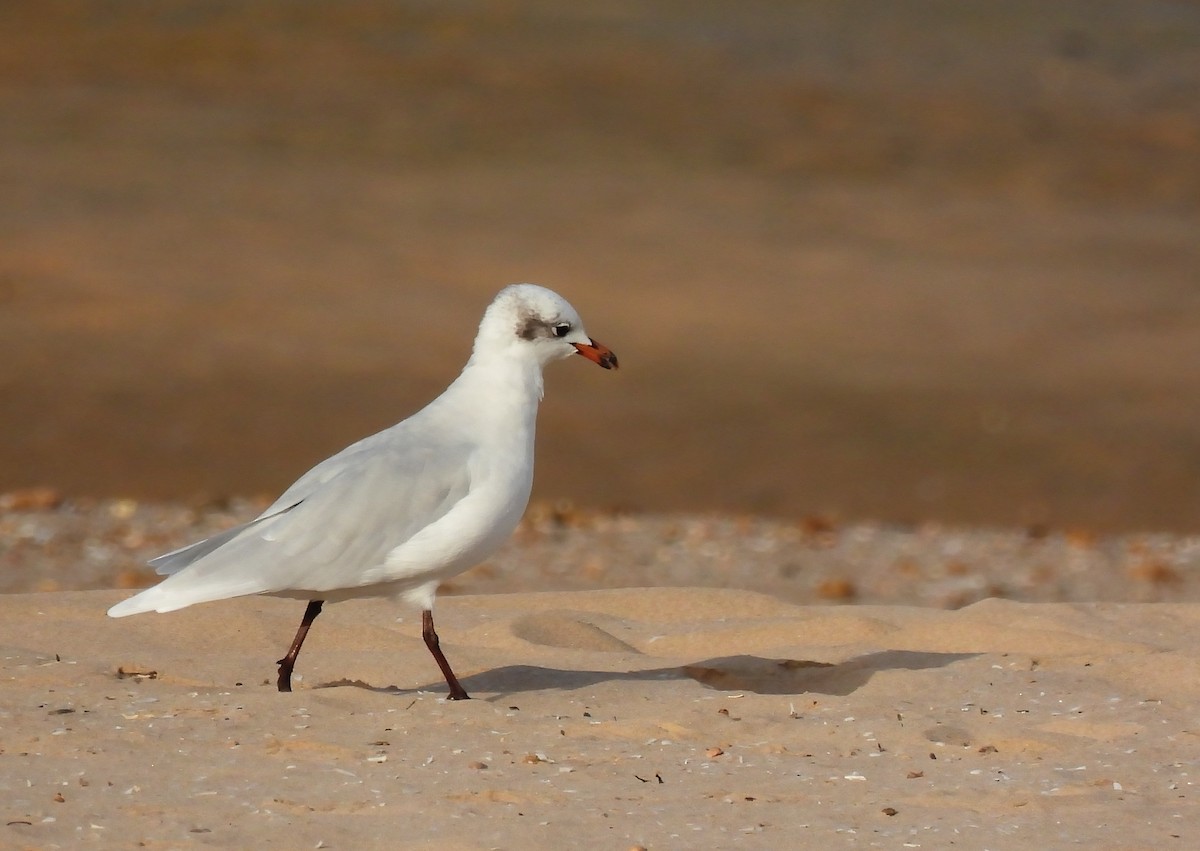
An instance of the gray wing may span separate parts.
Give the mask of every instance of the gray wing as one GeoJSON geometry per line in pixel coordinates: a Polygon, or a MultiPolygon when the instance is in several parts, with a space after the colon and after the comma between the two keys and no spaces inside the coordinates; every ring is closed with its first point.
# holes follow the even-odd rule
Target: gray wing
{"type": "Polygon", "coordinates": [[[372,450],[380,454],[385,453],[388,442],[395,442],[396,427],[378,433],[359,441],[315,466],[294,483],[255,519],[205,539],[156,557],[147,562],[159,575],[171,575],[208,555],[251,529],[290,511],[334,478],[365,463],[370,463],[373,456],[372,450]]]}
{"type": "Polygon", "coordinates": [[[295,507],[293,504],[271,514],[265,514],[250,522],[232,528],[218,534],[154,558],[147,562],[159,575],[168,575],[176,573],[233,540],[246,531],[295,507]]]}
{"type": "Polygon", "coordinates": [[[258,593],[303,592],[317,593],[360,586],[366,570],[383,562],[389,552],[450,511],[470,491],[470,446],[432,440],[415,445],[385,432],[356,444],[314,468],[297,482],[265,513],[249,523],[156,559],[156,567],[171,573],[165,581],[114,607],[109,613],[118,616],[149,610],[168,611],[201,602],[258,593]]]}

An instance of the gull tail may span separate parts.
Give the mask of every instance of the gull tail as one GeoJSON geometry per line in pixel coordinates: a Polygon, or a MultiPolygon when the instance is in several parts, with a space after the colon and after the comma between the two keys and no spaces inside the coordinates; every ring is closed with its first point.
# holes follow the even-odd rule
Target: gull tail
{"type": "Polygon", "coordinates": [[[168,575],[163,581],[110,608],[107,615],[114,618],[152,611],[162,613],[181,609],[195,604],[261,593],[270,590],[261,577],[257,578],[237,569],[239,547],[247,541],[242,533],[293,509],[293,505],[211,537],[155,558],[148,563],[160,574],[168,575]]]}
{"type": "Polygon", "coordinates": [[[186,577],[178,577],[185,581],[179,581],[173,576],[159,584],[143,591],[115,605],[108,610],[108,616],[116,618],[152,611],[162,613],[178,610],[196,604],[262,593],[267,590],[261,583],[245,580],[231,583],[228,579],[214,582],[202,582],[186,581],[186,577]]]}

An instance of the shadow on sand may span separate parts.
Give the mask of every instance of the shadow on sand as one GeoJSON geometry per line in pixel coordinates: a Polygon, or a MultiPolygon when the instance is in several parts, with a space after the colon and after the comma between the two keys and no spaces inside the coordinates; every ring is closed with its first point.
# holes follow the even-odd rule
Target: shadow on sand
{"type": "MultiPolygon", "coordinates": [[[[507,666],[463,678],[461,682],[469,693],[484,693],[489,701],[513,694],[552,689],[570,691],[614,681],[632,682],[680,679],[690,679],[712,688],[724,691],[744,691],[769,695],[783,695],[812,693],[846,696],[865,685],[876,673],[892,670],[922,670],[942,667],[980,655],[971,653],[943,653],[890,650],[866,654],[838,663],[785,659],[771,659],[750,655],[720,657],[683,665],[631,671],[572,670],[522,665],[507,666]]],[[[354,687],[382,693],[405,694],[444,690],[442,682],[415,689],[373,686],[360,680],[342,680],[320,683],[314,688],[354,687]]]]}

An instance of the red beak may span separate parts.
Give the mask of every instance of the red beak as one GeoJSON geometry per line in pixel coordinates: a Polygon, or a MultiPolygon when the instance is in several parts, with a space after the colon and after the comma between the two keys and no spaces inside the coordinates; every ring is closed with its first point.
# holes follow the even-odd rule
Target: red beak
{"type": "Polygon", "coordinates": [[[573,344],[578,353],[593,362],[606,369],[617,369],[619,365],[616,355],[606,346],[593,340],[589,339],[588,344],[578,343],[573,344]]]}

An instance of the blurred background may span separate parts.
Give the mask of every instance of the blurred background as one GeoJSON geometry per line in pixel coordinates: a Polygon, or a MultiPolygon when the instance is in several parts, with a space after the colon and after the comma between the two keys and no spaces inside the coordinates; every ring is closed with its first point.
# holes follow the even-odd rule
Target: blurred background
{"type": "Polygon", "coordinates": [[[331,452],[416,410],[458,374],[485,304],[508,281],[538,281],[563,293],[623,362],[615,375],[575,359],[550,370],[540,426],[536,497],[586,506],[981,524],[1042,524],[1103,530],[1200,530],[1200,4],[1191,0],[949,0],[525,2],[6,0],[0,7],[0,491],[45,484],[70,494],[196,501],[275,492],[331,452]]]}

